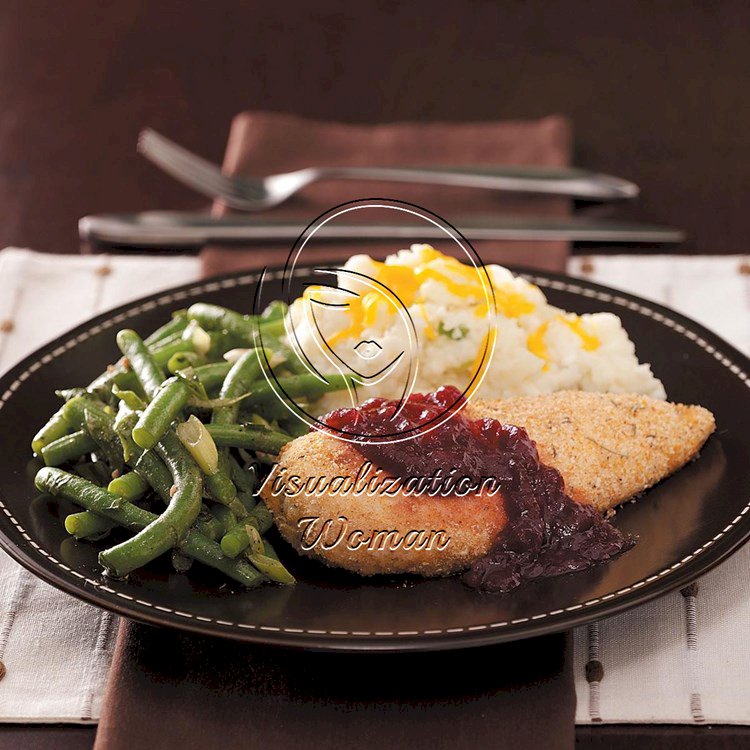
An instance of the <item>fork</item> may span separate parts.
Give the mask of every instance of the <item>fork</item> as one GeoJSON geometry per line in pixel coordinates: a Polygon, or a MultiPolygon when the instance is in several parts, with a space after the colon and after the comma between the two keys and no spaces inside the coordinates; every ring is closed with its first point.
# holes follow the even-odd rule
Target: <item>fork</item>
{"type": "Polygon", "coordinates": [[[303,188],[317,181],[336,179],[424,183],[490,189],[509,192],[560,195],[589,200],[605,200],[635,198],[640,190],[635,184],[616,177],[575,169],[555,169],[524,167],[440,167],[436,168],[414,167],[312,167],[264,177],[233,177],[224,174],[219,166],[202,158],[151,129],[144,129],[139,136],[137,151],[174,178],[205,196],[223,201],[227,206],[243,211],[259,211],[281,204],[303,188]]]}

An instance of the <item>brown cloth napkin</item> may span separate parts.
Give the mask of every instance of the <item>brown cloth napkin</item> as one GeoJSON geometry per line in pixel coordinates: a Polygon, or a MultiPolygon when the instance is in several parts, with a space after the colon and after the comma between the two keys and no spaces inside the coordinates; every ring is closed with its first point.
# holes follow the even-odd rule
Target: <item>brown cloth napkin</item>
{"type": "Polygon", "coordinates": [[[407,748],[411,750],[539,750],[572,750],[574,742],[575,689],[564,634],[497,646],[456,651],[409,654],[338,654],[254,646],[156,628],[123,620],[121,626],[94,750],[132,750],[138,748],[189,750],[204,748],[279,750],[286,748],[313,748],[320,750],[407,748]]]}
{"type": "MultiPolygon", "coordinates": [[[[367,126],[313,121],[293,116],[264,113],[242,113],[233,120],[223,169],[229,174],[265,175],[312,166],[399,166],[412,165],[447,166],[494,165],[568,167],[571,153],[571,127],[565,117],[553,116],[535,121],[487,123],[407,123],[367,126]]],[[[455,187],[335,180],[313,184],[286,203],[262,215],[266,218],[297,220],[303,226],[323,212],[343,202],[372,197],[393,198],[422,206],[461,228],[460,219],[467,216],[518,215],[566,216],[570,210],[570,201],[558,197],[518,195],[455,187]]],[[[569,251],[567,242],[482,242],[474,244],[481,260],[562,271],[569,251]]],[[[282,246],[255,246],[251,248],[205,248],[201,255],[204,276],[285,262],[292,243],[282,246]]],[[[398,240],[386,243],[338,243],[314,248],[321,257],[343,259],[359,251],[383,257],[409,243],[398,240]]],[[[215,214],[227,213],[224,206],[215,205],[215,214]]]]}
{"type": "MultiPolygon", "coordinates": [[[[96,750],[126,750],[143,747],[177,750],[215,747],[272,750],[296,747],[337,750],[342,747],[470,750],[493,748],[569,750],[574,746],[575,692],[566,636],[558,635],[485,648],[418,654],[340,654],[292,650],[244,644],[164,630],[122,620],[96,741],[96,750]]],[[[568,122],[556,116],[533,122],[474,124],[402,124],[367,127],[313,122],[283,115],[241,114],[233,122],[225,163],[227,172],[263,174],[314,165],[493,164],[564,166],[569,163],[571,138],[568,122]]],[[[333,181],[313,186],[271,214],[306,222],[340,202],[368,197],[391,197],[421,205],[452,222],[467,214],[522,213],[565,215],[570,207],[564,199],[499,195],[482,191],[412,185],[380,185],[333,181]]],[[[563,270],[568,251],[567,243],[481,243],[475,245],[481,260],[563,270]]],[[[202,254],[204,276],[286,261],[288,246],[246,248],[206,248],[202,254]]],[[[358,246],[337,244],[315,250],[328,257],[346,258],[354,252],[385,253],[399,249],[397,243],[370,243],[358,246]]]]}

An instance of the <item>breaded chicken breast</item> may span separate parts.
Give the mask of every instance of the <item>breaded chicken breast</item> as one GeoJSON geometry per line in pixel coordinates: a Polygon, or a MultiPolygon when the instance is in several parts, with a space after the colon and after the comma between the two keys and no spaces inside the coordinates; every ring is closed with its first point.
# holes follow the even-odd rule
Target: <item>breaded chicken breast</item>
{"type": "Polygon", "coordinates": [[[568,391],[548,395],[497,401],[478,401],[467,405],[467,415],[473,418],[490,417],[503,423],[522,426],[536,443],[541,461],[557,469],[564,477],[566,492],[577,502],[595,505],[600,511],[605,512],[637,495],[678,470],[694,458],[715,427],[713,414],[703,407],[670,403],[639,395],[597,393],[568,391]]]}
{"type": "MultiPolygon", "coordinates": [[[[434,497],[403,492],[375,494],[340,490],[361,475],[367,461],[353,444],[317,431],[291,441],[281,452],[270,481],[266,482],[261,493],[283,537],[300,552],[330,565],[366,575],[382,573],[414,573],[426,576],[442,576],[462,571],[487,554],[508,521],[503,495],[484,492],[458,497],[434,497]]],[[[568,494],[579,503],[591,504],[604,513],[676,471],[695,457],[715,426],[712,414],[701,407],[672,404],[643,396],[577,392],[561,393],[493,402],[479,400],[466,407],[469,418],[489,417],[524,428],[537,445],[541,462],[560,470],[568,494]]],[[[388,477],[386,473],[370,465],[368,476],[388,477]]]]}

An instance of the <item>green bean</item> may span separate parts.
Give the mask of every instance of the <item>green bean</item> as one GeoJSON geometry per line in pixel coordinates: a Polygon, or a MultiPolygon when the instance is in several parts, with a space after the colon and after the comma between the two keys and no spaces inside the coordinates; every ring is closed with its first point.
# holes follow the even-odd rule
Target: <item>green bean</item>
{"type": "Polygon", "coordinates": [[[122,445],[114,429],[114,416],[93,406],[86,406],[85,411],[84,429],[97,445],[97,451],[104,459],[112,472],[123,472],[125,465],[122,445]]]}
{"type": "Polygon", "coordinates": [[[194,367],[192,373],[204,387],[208,391],[215,390],[221,386],[232,365],[228,362],[219,362],[194,367]]]}
{"type": "MultiPolygon", "coordinates": [[[[107,370],[90,383],[86,390],[109,402],[112,392],[112,386],[116,385],[125,390],[134,390],[138,382],[136,375],[130,367],[125,367],[125,357],[114,365],[110,365],[107,370]]],[[[166,339],[180,334],[187,324],[187,318],[184,310],[174,315],[173,320],[163,326],[152,334],[143,342],[149,350],[157,349],[163,346],[166,339]]]]}
{"type": "Polygon", "coordinates": [[[164,463],[156,454],[151,451],[143,451],[133,465],[134,470],[143,477],[165,504],[169,503],[171,496],[172,478],[170,473],[164,463]]]}
{"type": "MultiPolygon", "coordinates": [[[[254,381],[261,375],[261,367],[256,350],[248,350],[234,364],[227,374],[220,392],[220,398],[229,400],[234,399],[249,391],[254,381]]],[[[235,486],[230,477],[231,469],[228,459],[228,450],[224,449],[220,452],[219,463],[219,470],[207,478],[206,485],[213,497],[222,503],[231,506],[238,515],[243,515],[235,505],[237,493],[235,486]]],[[[212,411],[212,422],[220,424],[231,424],[236,421],[237,414],[239,410],[239,402],[233,404],[217,407],[212,411]]],[[[245,505],[239,501],[244,510],[245,505]]]]}
{"type": "Polygon", "coordinates": [[[257,485],[258,474],[257,465],[253,464],[246,470],[233,456],[229,454],[228,461],[230,477],[240,493],[253,493],[257,485]]]}
{"type": "Polygon", "coordinates": [[[84,511],[68,515],[65,520],[65,528],[68,533],[78,539],[83,539],[96,540],[102,538],[108,534],[110,530],[118,525],[115,522],[105,517],[96,514],[90,511],[84,511]]]}
{"type": "Polygon", "coordinates": [[[145,494],[149,487],[148,483],[140,474],[135,471],[130,471],[111,480],[108,485],[107,489],[110,493],[126,499],[131,502],[140,498],[145,494]]]}
{"type": "MultiPolygon", "coordinates": [[[[284,367],[286,367],[292,375],[301,375],[310,374],[310,369],[297,355],[295,351],[290,347],[282,344],[280,344],[278,350],[283,357],[284,355],[284,367]]],[[[272,346],[271,348],[277,348],[272,346]]]]}
{"type": "MultiPolygon", "coordinates": [[[[236,399],[251,391],[255,383],[262,375],[262,369],[258,353],[255,349],[249,349],[241,355],[228,372],[220,391],[219,398],[229,400],[236,399]]],[[[218,407],[213,410],[211,421],[214,424],[235,424],[240,406],[240,401],[230,404],[218,407]]]]}
{"type": "Polygon", "coordinates": [[[100,486],[104,486],[108,484],[111,478],[111,469],[108,469],[103,461],[87,461],[77,463],[75,467],[75,473],[92,482],[100,486]]]}
{"type": "Polygon", "coordinates": [[[273,525],[273,517],[270,511],[267,507],[261,500],[249,515],[249,519],[251,523],[256,526],[260,534],[265,534],[273,525]]]}
{"type": "Polygon", "coordinates": [[[176,334],[181,334],[188,322],[187,315],[185,310],[178,310],[173,313],[171,320],[157,329],[145,339],[144,343],[150,348],[162,341],[176,334]]]}
{"type": "MultiPolygon", "coordinates": [[[[130,367],[126,367],[124,358],[114,365],[110,365],[107,370],[90,383],[86,390],[108,401],[112,394],[112,388],[115,384],[124,390],[134,390],[138,383],[136,375],[130,367]]],[[[181,319],[172,321],[156,331],[143,342],[149,350],[162,348],[166,339],[181,332],[187,324],[187,318],[183,311],[181,319]]]]}
{"type": "Polygon", "coordinates": [[[184,353],[194,353],[195,349],[194,344],[190,341],[185,340],[178,334],[175,338],[166,339],[157,346],[150,350],[154,361],[158,365],[162,367],[166,367],[173,356],[184,353]]]}
{"type": "Polygon", "coordinates": [[[210,331],[209,334],[211,344],[205,355],[210,359],[222,359],[228,351],[239,348],[244,348],[250,345],[246,338],[237,336],[226,331],[210,331]]]}
{"type": "Polygon", "coordinates": [[[152,395],[152,400],[140,416],[133,430],[132,436],[137,445],[146,450],[153,448],[161,439],[167,431],[172,423],[186,406],[190,395],[190,389],[186,381],[182,378],[175,376],[165,381],[152,395]]]}
{"type": "Polygon", "coordinates": [[[132,438],[132,430],[138,418],[137,414],[122,406],[115,423],[115,430],[123,446],[125,462],[139,474],[154,490],[165,503],[169,503],[172,484],[172,477],[168,469],[155,453],[141,449],[132,438]]]}
{"type": "Polygon", "coordinates": [[[160,366],[155,363],[151,354],[144,343],[134,330],[124,329],[117,333],[117,343],[122,353],[127,359],[130,366],[135,373],[146,395],[151,399],[155,395],[165,378],[165,374],[160,366]]]}
{"type": "Polygon", "coordinates": [[[285,585],[296,585],[296,580],[281,562],[277,558],[259,553],[248,553],[247,558],[259,571],[272,581],[285,585]]]}
{"type": "Polygon", "coordinates": [[[253,425],[232,425],[210,424],[205,426],[213,438],[217,446],[241,448],[275,454],[279,453],[282,447],[292,439],[289,435],[265,427],[253,425]]]}
{"type": "Polygon", "coordinates": [[[257,316],[244,315],[219,306],[205,303],[195,303],[188,310],[188,316],[191,320],[195,320],[207,331],[225,331],[249,343],[253,341],[254,331],[258,321],[257,316]]]}
{"type": "Polygon", "coordinates": [[[67,419],[64,413],[64,405],[58,409],[41,429],[36,434],[32,440],[31,446],[32,450],[35,454],[40,454],[42,448],[52,442],[68,434],[72,428],[67,419]]]}
{"type": "Polygon", "coordinates": [[[279,377],[273,388],[268,381],[259,383],[250,395],[242,401],[241,408],[244,414],[257,414],[270,421],[289,418],[291,414],[286,405],[293,399],[298,406],[316,401],[327,393],[353,386],[352,377],[345,375],[328,375],[326,381],[322,381],[317,375],[307,374],[279,377]]]}
{"type": "Polygon", "coordinates": [[[260,460],[266,462],[293,438],[283,430],[300,435],[304,429],[290,415],[270,384],[262,378],[263,364],[254,348],[258,333],[270,348],[263,359],[272,356],[281,391],[297,401],[311,402],[334,390],[351,387],[350,376],[330,376],[326,382],[308,372],[283,339],[288,308],[280,300],[268,306],[261,315],[244,315],[216,305],[197,303],[165,324],[144,340],[127,328],[116,335],[123,358],[85,388],[60,392],[66,402],[33,439],[33,447],[50,467],[96,452],[95,469],[109,465],[108,492],[97,486],[108,478],[82,464],[79,469],[94,481],[50,468],[39,471],[38,486],[49,485],[53,494],[76,495],[87,512],[70,515],[65,524],[77,538],[94,538],[118,524],[137,532],[134,537],[100,553],[100,562],[114,575],[123,576],[171,549],[174,568],[184,571],[190,564],[185,555],[201,559],[247,585],[256,585],[266,578],[290,584],[295,582],[261,535],[272,525],[272,517],[264,503],[255,501],[256,471],[245,470],[229,450],[233,447],[256,451],[260,460]],[[214,449],[192,458],[172,428],[175,421],[197,409],[199,414],[211,410],[211,423],[203,426],[205,443],[214,449]],[[158,516],[131,504],[151,486],[168,507],[158,516]],[[231,349],[246,349],[233,364],[214,361],[231,349]],[[257,422],[263,416],[283,423],[237,424],[241,413],[257,422]],[[210,510],[202,502],[203,489],[218,504],[210,510]],[[236,557],[244,552],[244,559],[231,560],[221,551],[224,546],[236,557]],[[126,465],[132,470],[119,476],[109,470],[122,471],[126,465]],[[260,573],[246,561],[255,557],[260,573]],[[110,405],[121,404],[116,419],[110,405]],[[207,391],[191,399],[194,389],[207,391]],[[166,379],[165,366],[174,377],[166,379]]]}
{"type": "Polygon", "coordinates": [[[237,516],[230,510],[222,505],[216,505],[211,508],[211,513],[221,526],[222,531],[222,535],[226,533],[237,524],[237,516]]]}
{"type": "Polygon", "coordinates": [[[261,405],[276,400],[280,397],[287,398],[294,398],[303,397],[310,402],[315,401],[327,393],[352,387],[352,377],[347,375],[328,375],[325,382],[317,376],[308,373],[307,375],[295,375],[279,378],[276,388],[280,390],[279,396],[267,381],[257,384],[250,395],[243,402],[243,407],[251,409],[257,405],[261,405]]]}
{"type": "Polygon", "coordinates": [[[263,311],[260,317],[262,321],[270,321],[284,318],[288,311],[288,305],[281,300],[272,300],[263,311]]]}
{"type": "MultiPolygon", "coordinates": [[[[140,531],[147,528],[160,517],[119,498],[83,479],[58,469],[44,468],[37,473],[35,484],[40,491],[65,498],[87,509],[104,516],[132,531],[140,531]]],[[[223,555],[220,546],[192,528],[180,547],[180,551],[201,562],[219,570],[231,578],[250,588],[258,586],[265,579],[245,560],[232,560],[223,555]]]]}
{"type": "Polygon", "coordinates": [[[132,538],[100,553],[100,562],[117,576],[123,576],[135,569],[141,567],[170,549],[179,545],[197,517],[201,507],[202,479],[200,470],[174,434],[169,431],[157,446],[157,453],[171,471],[175,488],[167,508],[151,523],[132,538]]]}
{"type": "Polygon", "coordinates": [[[242,491],[238,491],[237,495],[238,499],[242,504],[244,508],[247,513],[251,512],[256,505],[256,497],[254,493],[242,491]]]}
{"type": "Polygon", "coordinates": [[[133,390],[139,387],[138,379],[132,370],[124,367],[122,359],[117,365],[112,365],[103,373],[90,383],[86,390],[90,393],[106,401],[110,400],[112,393],[112,389],[114,385],[126,390],[133,390]]]}
{"type": "Polygon", "coordinates": [[[73,397],[64,404],[62,408],[64,416],[70,425],[76,429],[83,429],[86,425],[86,415],[87,409],[90,413],[109,419],[114,420],[114,416],[110,408],[103,401],[92,395],[86,394],[73,397]]]}
{"type": "Polygon", "coordinates": [[[200,534],[196,530],[191,530],[181,548],[182,552],[205,564],[215,568],[248,588],[255,588],[265,581],[265,577],[244,560],[233,560],[224,556],[219,545],[200,534]]]}
{"type": "Polygon", "coordinates": [[[194,352],[185,351],[181,351],[172,355],[167,363],[167,370],[173,375],[180,371],[192,367],[200,366],[204,359],[202,356],[194,352]]]}
{"type": "Polygon", "coordinates": [[[289,417],[280,421],[280,425],[284,431],[293,437],[300,437],[309,433],[310,429],[309,425],[296,415],[290,415],[289,417]]]}
{"type": "Polygon", "coordinates": [[[284,400],[274,398],[255,404],[249,408],[245,409],[243,403],[240,413],[240,421],[251,422],[255,424],[260,424],[278,422],[291,416],[290,405],[293,410],[296,407],[306,407],[306,402],[300,399],[296,399],[295,405],[291,405],[289,401],[285,399],[284,400]],[[262,421],[256,421],[259,417],[262,421]]]}
{"type": "Polygon", "coordinates": [[[253,510],[241,521],[221,538],[221,547],[224,554],[234,559],[249,546],[251,542],[250,528],[254,529],[258,534],[263,534],[273,525],[272,515],[264,503],[259,502],[253,510]]]}
{"type": "Polygon", "coordinates": [[[252,345],[256,328],[269,335],[277,336],[284,332],[283,320],[274,319],[263,321],[260,317],[252,315],[244,315],[220,306],[206,303],[196,303],[188,309],[188,317],[196,322],[207,331],[218,332],[224,331],[234,339],[235,345],[252,345]]]}
{"type": "Polygon", "coordinates": [[[107,369],[98,376],[88,385],[87,390],[97,396],[106,400],[111,393],[112,386],[126,376],[127,372],[122,365],[110,365],[107,369]]]}
{"type": "Polygon", "coordinates": [[[97,445],[85,431],[80,430],[57,439],[41,448],[40,454],[47,467],[58,466],[69,461],[76,459],[97,449],[97,445]]]}
{"type": "Polygon", "coordinates": [[[218,540],[225,533],[223,525],[206,505],[203,505],[194,526],[198,531],[214,541],[218,540]]]}
{"type": "Polygon", "coordinates": [[[219,470],[215,474],[205,477],[205,482],[206,488],[213,499],[219,503],[226,506],[239,517],[244,517],[246,513],[245,507],[238,498],[236,488],[226,472],[227,471],[219,470]]]}
{"type": "Polygon", "coordinates": [[[215,541],[220,539],[227,531],[235,526],[237,522],[237,518],[234,513],[224,506],[219,504],[215,505],[210,508],[204,504],[195,525],[196,528],[208,537],[215,541]]]}
{"type": "Polygon", "coordinates": [[[247,531],[248,523],[244,522],[236,526],[222,537],[220,544],[223,553],[231,558],[235,558],[245,550],[250,543],[250,538],[247,531]]]}
{"type": "Polygon", "coordinates": [[[70,400],[79,396],[92,395],[86,388],[75,387],[73,388],[55,390],[55,394],[65,402],[70,400]]]}
{"type": "Polygon", "coordinates": [[[283,336],[286,332],[284,320],[283,318],[266,321],[261,321],[258,326],[260,336],[264,343],[267,338],[277,338],[283,336]]]}
{"type": "Polygon", "coordinates": [[[135,444],[132,438],[132,430],[137,422],[139,415],[123,402],[120,405],[120,409],[114,423],[114,429],[121,442],[123,449],[123,456],[126,464],[132,467],[143,452],[141,448],[135,444]]]}

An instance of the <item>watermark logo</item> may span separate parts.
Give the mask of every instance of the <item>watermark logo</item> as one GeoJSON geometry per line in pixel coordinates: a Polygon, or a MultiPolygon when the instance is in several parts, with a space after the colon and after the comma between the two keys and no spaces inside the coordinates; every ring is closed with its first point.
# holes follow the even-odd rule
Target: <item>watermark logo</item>
{"type": "MultiPolygon", "coordinates": [[[[355,429],[325,430],[350,443],[375,438],[379,443],[405,441],[439,426],[463,407],[482,381],[494,349],[495,301],[491,281],[474,248],[453,225],[424,208],[392,199],[368,199],[341,204],[318,216],[299,236],[286,261],[281,286],[281,297],[289,305],[295,304],[296,314],[285,317],[284,339],[303,373],[325,385],[333,375],[347,381],[347,401],[351,407],[385,392],[397,403],[392,415],[393,430],[377,437],[355,429]],[[476,324],[487,329],[466,373],[462,396],[437,416],[433,412],[423,423],[405,430],[398,427],[398,417],[409,396],[418,389],[426,358],[451,355],[444,350],[439,352],[426,337],[424,325],[424,298],[414,294],[415,284],[430,280],[397,273],[399,268],[369,261],[362,269],[316,262],[316,243],[361,233],[364,238],[373,235],[384,222],[405,227],[403,233],[415,241],[439,245],[444,253],[458,258],[472,278],[448,279],[446,289],[471,287],[482,298],[478,301],[487,314],[477,317],[476,324]],[[387,328],[377,323],[385,316],[388,321],[387,328]]],[[[269,385],[284,406],[314,430],[323,427],[305,398],[290,392],[266,360],[264,370],[269,385]]],[[[268,283],[264,273],[256,289],[255,308],[257,313],[280,294],[278,285],[268,283]]],[[[450,335],[441,336],[440,344],[448,348],[455,342],[450,335]]],[[[265,351],[263,336],[259,331],[258,348],[261,353],[265,351]]],[[[394,239],[394,251],[410,243],[394,239]]]]}
{"type": "Polygon", "coordinates": [[[307,552],[317,549],[328,551],[340,546],[350,551],[386,552],[405,551],[445,551],[450,544],[450,538],[444,530],[410,529],[405,532],[393,529],[376,529],[366,530],[355,528],[351,530],[349,520],[345,515],[334,518],[324,518],[317,516],[308,516],[298,520],[297,525],[300,532],[300,547],[307,552]]]}
{"type": "Polygon", "coordinates": [[[288,499],[300,497],[389,498],[447,498],[464,497],[472,495],[486,498],[498,496],[502,491],[502,485],[495,476],[476,478],[460,473],[457,468],[438,468],[430,475],[392,476],[369,461],[364,461],[353,474],[329,476],[301,476],[291,472],[284,466],[275,464],[259,489],[258,493],[288,499]]]}

